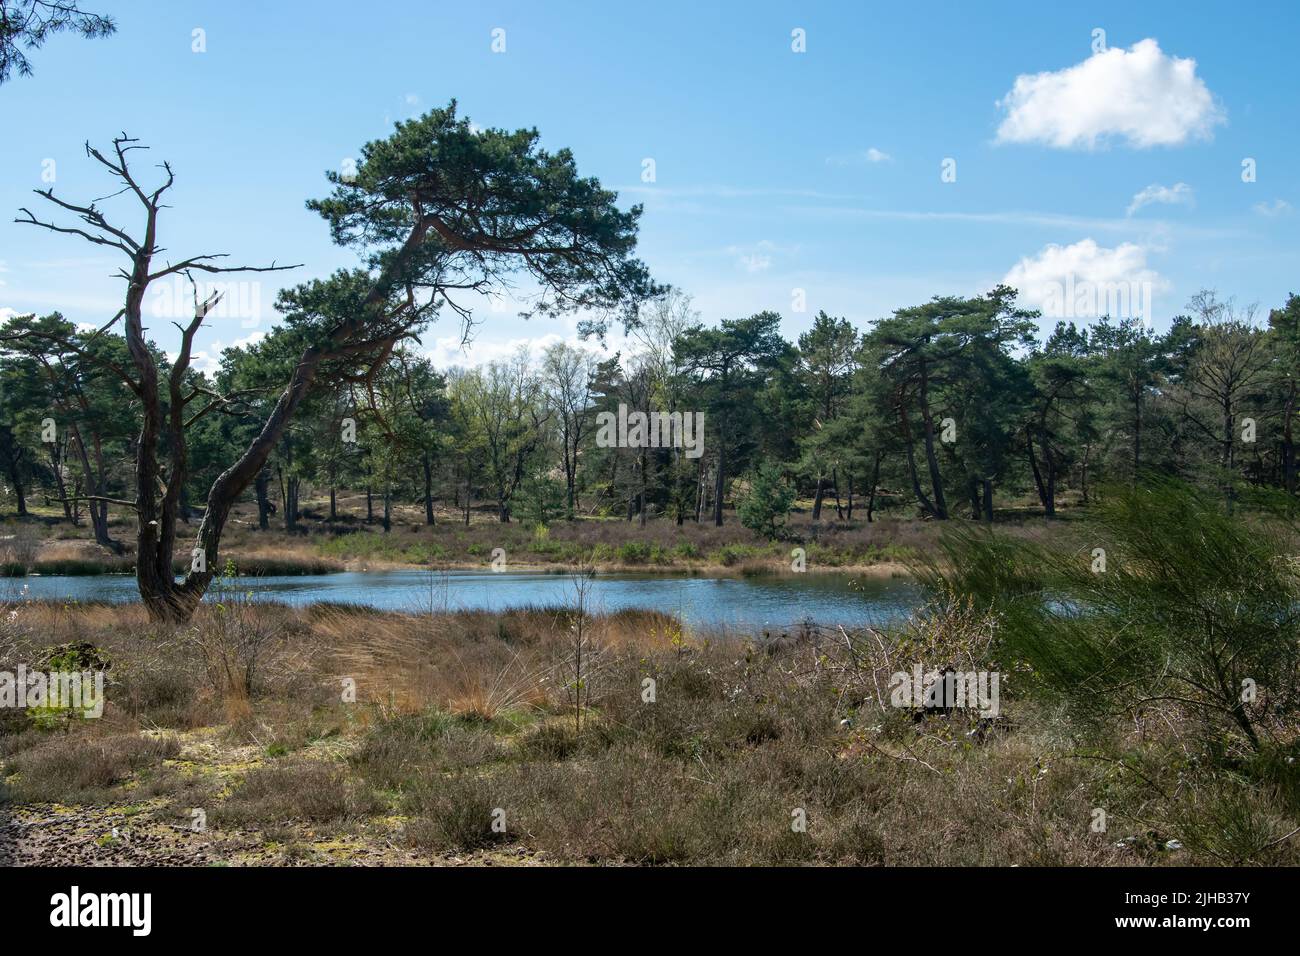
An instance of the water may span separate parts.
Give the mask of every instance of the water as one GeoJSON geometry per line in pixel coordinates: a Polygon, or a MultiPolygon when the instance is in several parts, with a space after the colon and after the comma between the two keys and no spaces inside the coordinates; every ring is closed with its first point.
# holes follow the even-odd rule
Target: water
{"type": "MultiPolygon", "coordinates": [[[[627,608],[649,608],[677,614],[690,626],[720,627],[749,633],[790,628],[809,618],[822,625],[881,624],[905,616],[920,601],[915,585],[906,580],[823,574],[720,578],[641,573],[596,575],[588,605],[592,611],[611,611],[627,608]]],[[[459,571],[431,573],[420,570],[395,570],[236,579],[233,588],[294,605],[325,601],[359,604],[387,610],[412,611],[474,609],[499,610],[517,606],[571,604],[575,595],[571,576],[536,572],[502,573],[459,571]]],[[[0,582],[0,602],[14,595],[26,584],[29,599],[124,602],[139,600],[134,576],[101,575],[97,576],[36,576],[0,582]]]]}

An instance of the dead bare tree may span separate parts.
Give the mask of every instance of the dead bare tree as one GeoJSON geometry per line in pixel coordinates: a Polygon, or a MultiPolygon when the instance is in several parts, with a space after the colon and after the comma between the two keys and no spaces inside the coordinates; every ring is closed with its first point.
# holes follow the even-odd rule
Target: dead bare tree
{"type": "MultiPolygon", "coordinates": [[[[172,567],[182,489],[188,473],[185,427],[208,410],[193,413],[190,405],[197,400],[210,401],[209,409],[225,399],[188,379],[193,339],[221,295],[217,292],[200,302],[196,292],[193,318],[181,330],[181,347],[163,383],[157,361],[144,334],[143,300],[151,283],[178,274],[282,271],[296,266],[225,266],[219,262],[226,254],[203,254],[159,265],[154,261],[164,251],[158,242],[158,216],[165,207],[163,198],[176,179],[169,163],[162,163],[162,183],[150,190],[143,186],[130,166],[130,153],[146,148],[124,133],[114,138],[110,155],[86,144],[86,154],[110,172],[122,186],[114,195],[133,196],[143,212],[143,230],[137,236],[110,222],[95,200],[84,206],[57,198],[52,188],[36,191],[44,200],[80,219],[78,227],[40,219],[25,207],[16,221],[75,236],[122,252],[131,264],[117,274],[127,282],[124,307],[95,334],[103,334],[121,321],[131,365],[126,365],[91,352],[56,334],[31,329],[20,334],[26,338],[49,337],[49,343],[113,371],[140,402],[141,429],[136,449],[134,509],[137,515],[137,579],[143,600],[152,617],[169,620],[187,620],[212,577],[205,561],[198,561],[183,584],[177,584],[172,567]],[[166,470],[161,466],[158,452],[166,428],[166,470]]],[[[214,483],[204,526],[214,540],[233,500],[244,487],[232,488],[237,479],[228,478],[239,463],[214,483]]],[[[98,495],[91,495],[92,505],[103,504],[98,495]]],[[[215,564],[215,544],[210,553],[215,564]]]]}

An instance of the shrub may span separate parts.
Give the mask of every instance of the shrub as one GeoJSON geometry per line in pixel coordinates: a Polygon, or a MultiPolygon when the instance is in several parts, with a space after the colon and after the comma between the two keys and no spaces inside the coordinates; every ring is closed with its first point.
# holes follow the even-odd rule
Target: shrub
{"type": "Polygon", "coordinates": [[[557,480],[545,475],[528,477],[522,482],[512,502],[512,509],[519,518],[527,524],[536,525],[548,525],[565,517],[567,512],[567,494],[565,486],[557,480]]]}
{"type": "Polygon", "coordinates": [[[202,658],[209,681],[215,691],[226,699],[247,701],[253,695],[258,664],[266,647],[276,634],[276,627],[250,599],[237,594],[219,593],[219,602],[200,616],[190,635],[202,658]]]}
{"type": "Polygon", "coordinates": [[[379,809],[373,796],[365,787],[349,784],[342,766],[318,760],[304,759],[294,762],[257,768],[249,772],[240,786],[215,810],[215,821],[225,825],[254,826],[298,820],[320,823],[367,815],[379,809]]]}
{"type": "Polygon", "coordinates": [[[416,846],[440,850],[470,850],[501,842],[504,835],[493,831],[494,812],[499,804],[493,797],[490,783],[470,773],[453,776],[429,778],[421,781],[409,798],[407,805],[415,818],[406,826],[407,841],[416,846]]]}
{"type": "Polygon", "coordinates": [[[539,725],[525,736],[520,742],[520,750],[522,754],[533,759],[549,761],[559,761],[564,760],[576,753],[579,745],[579,739],[573,727],[566,722],[562,724],[552,723],[544,723],[539,725]]]}
{"type": "Polygon", "coordinates": [[[617,553],[619,560],[626,563],[635,564],[645,563],[652,558],[652,548],[648,542],[635,540],[625,542],[619,546],[617,553]]]}
{"type": "Polygon", "coordinates": [[[919,569],[929,587],[968,595],[997,614],[1002,657],[1027,661],[1037,678],[1037,684],[1090,726],[1100,726],[1116,715],[1170,707],[1200,729],[1206,750],[1225,735],[1252,751],[1294,745],[1300,701],[1300,565],[1293,553],[1295,527],[1280,512],[1232,513],[1197,490],[1172,480],[1108,492],[1082,523],[1075,540],[1041,545],[969,529],[948,534],[943,543],[944,556],[919,569]]]}
{"type": "Polygon", "coordinates": [[[372,729],[351,758],[351,762],[372,784],[385,789],[406,789],[423,774],[433,771],[455,770],[489,763],[502,757],[502,747],[489,731],[470,725],[436,709],[422,714],[401,716],[381,723],[372,729]]]}
{"type": "Polygon", "coordinates": [[[770,540],[776,540],[784,530],[786,521],[794,501],[796,491],[785,482],[778,466],[765,464],[759,467],[752,478],[748,492],[738,505],[738,513],[743,526],[770,540]]]}
{"type": "Polygon", "coordinates": [[[133,772],[175,756],[180,750],[178,741],[172,736],[154,737],[135,735],[123,735],[97,739],[81,740],[62,737],[21,751],[7,759],[6,771],[17,776],[10,777],[9,786],[15,799],[28,802],[86,803],[100,799],[104,791],[124,781],[133,772]]]}

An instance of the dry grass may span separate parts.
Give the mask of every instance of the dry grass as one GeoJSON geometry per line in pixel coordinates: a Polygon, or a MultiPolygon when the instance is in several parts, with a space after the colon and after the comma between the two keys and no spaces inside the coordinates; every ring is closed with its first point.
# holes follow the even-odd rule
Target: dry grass
{"type": "Polygon", "coordinates": [[[808,630],[775,642],[683,634],[671,618],[649,612],[591,616],[582,730],[576,728],[565,683],[570,678],[573,612],[562,607],[424,615],[258,605],[253,624],[264,637],[234,725],[194,633],[223,627],[209,617],[172,632],[153,628],[135,607],[54,608],[24,605],[11,635],[15,653],[28,658],[49,644],[90,639],[113,660],[105,717],[58,732],[9,727],[0,731],[0,774],[11,801],[130,801],[149,793],[174,802],[177,820],[201,804],[217,830],[259,831],[278,846],[328,832],[351,844],[404,847],[421,858],[521,850],[555,862],[673,864],[1071,865],[1300,862],[1290,831],[1300,810],[1285,767],[1271,776],[1191,758],[1178,727],[1115,725],[1103,739],[1082,740],[1062,717],[1003,684],[1003,719],[992,733],[966,712],[928,713],[891,707],[877,692],[890,671],[920,657],[937,666],[987,664],[990,622],[960,605],[938,605],[902,631],[808,630]],[[1106,833],[1090,829],[1097,807],[1109,815],[1106,833]],[[356,703],[341,700],[344,677],[355,680],[356,703]]]}
{"type": "MultiPolygon", "coordinates": [[[[332,653],[337,680],[355,679],[359,697],[381,705],[395,713],[417,712],[432,707],[487,722],[506,714],[531,711],[552,712],[560,706],[563,694],[558,670],[569,650],[573,613],[564,607],[533,607],[500,612],[461,611],[432,615],[365,615],[366,640],[357,641],[358,616],[354,611],[324,609],[312,613],[314,632],[332,653]]],[[[681,630],[670,614],[641,611],[621,611],[592,617],[590,639],[598,654],[625,647],[659,651],[670,646],[681,630]]]]}

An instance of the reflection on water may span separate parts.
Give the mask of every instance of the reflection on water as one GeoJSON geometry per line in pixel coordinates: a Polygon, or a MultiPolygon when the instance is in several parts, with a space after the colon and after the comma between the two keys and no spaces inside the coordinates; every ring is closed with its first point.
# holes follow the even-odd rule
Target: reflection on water
{"type": "MultiPolygon", "coordinates": [[[[635,607],[655,609],[678,615],[688,624],[750,632],[788,628],[810,618],[820,624],[880,624],[906,615],[920,601],[916,585],[904,580],[854,577],[835,574],[817,574],[730,578],[642,574],[603,574],[596,576],[588,606],[595,612],[635,607]]],[[[400,570],[236,579],[231,588],[291,604],[325,601],[366,605],[387,610],[414,611],[472,609],[497,610],[524,605],[555,605],[573,602],[573,578],[563,574],[400,570]]],[[[37,576],[6,581],[0,587],[0,600],[10,597],[25,585],[30,599],[89,601],[130,601],[139,599],[133,576],[106,575],[81,577],[37,576]]]]}

